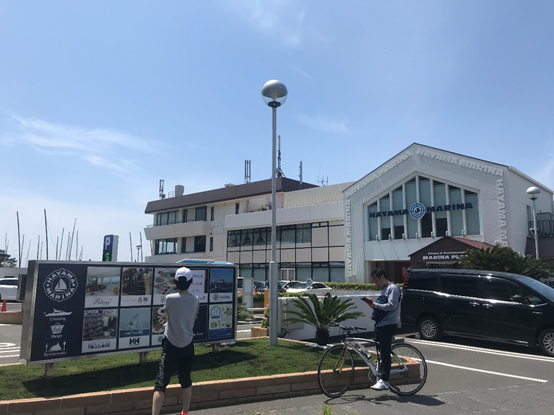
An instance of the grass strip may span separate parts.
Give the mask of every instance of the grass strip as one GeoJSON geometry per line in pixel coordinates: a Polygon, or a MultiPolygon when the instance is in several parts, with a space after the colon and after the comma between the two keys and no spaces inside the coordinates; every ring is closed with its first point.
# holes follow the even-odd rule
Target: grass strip
{"type": "MultiPolygon", "coordinates": [[[[143,365],[138,364],[138,355],[134,353],[68,361],[57,363],[54,369],[54,380],[44,380],[44,365],[16,365],[0,367],[0,400],[9,400],[41,397],[45,398],[87,393],[145,387],[153,387],[161,351],[148,353],[147,363],[143,365]]],[[[233,345],[220,347],[220,352],[212,352],[212,348],[207,346],[196,346],[194,367],[192,377],[194,382],[199,382],[302,372],[317,370],[323,350],[319,348],[308,347],[304,344],[280,339],[277,347],[270,347],[267,338],[239,340],[233,345]]],[[[173,385],[178,383],[177,375],[170,380],[173,385]]]]}

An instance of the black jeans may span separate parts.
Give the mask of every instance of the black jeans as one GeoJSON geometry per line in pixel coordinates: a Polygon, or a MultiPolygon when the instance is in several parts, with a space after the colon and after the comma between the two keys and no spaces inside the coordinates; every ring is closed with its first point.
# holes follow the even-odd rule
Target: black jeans
{"type": "Polygon", "coordinates": [[[375,327],[375,339],[379,344],[379,351],[381,358],[381,367],[379,368],[381,373],[381,379],[384,381],[388,381],[390,375],[391,365],[391,352],[392,338],[397,328],[397,324],[390,324],[379,327],[375,327]]]}

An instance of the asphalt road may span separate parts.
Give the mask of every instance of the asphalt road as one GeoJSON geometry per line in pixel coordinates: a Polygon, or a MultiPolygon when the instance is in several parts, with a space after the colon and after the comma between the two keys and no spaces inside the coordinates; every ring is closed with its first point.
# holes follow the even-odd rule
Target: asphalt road
{"type": "Polygon", "coordinates": [[[411,397],[399,397],[390,392],[376,392],[369,389],[348,392],[340,398],[330,399],[323,395],[318,395],[206,410],[193,411],[195,415],[218,415],[224,413],[232,415],[261,415],[286,414],[321,415],[323,404],[331,405],[332,415],[353,414],[412,414],[416,415],[445,414],[461,415],[474,414],[500,414],[553,415],[552,398],[554,394],[554,358],[548,358],[528,349],[516,348],[482,342],[473,342],[457,339],[458,345],[451,340],[447,342],[427,342],[409,338],[408,340],[422,351],[428,363],[428,376],[426,385],[418,394],[411,397]]]}

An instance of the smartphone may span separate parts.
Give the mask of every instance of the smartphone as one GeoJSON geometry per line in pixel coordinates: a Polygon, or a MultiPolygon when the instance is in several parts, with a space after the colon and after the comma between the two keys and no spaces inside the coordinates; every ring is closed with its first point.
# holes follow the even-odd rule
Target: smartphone
{"type": "Polygon", "coordinates": [[[374,300],[370,298],[366,297],[363,297],[360,299],[368,304],[370,304],[374,303],[374,300]]]}

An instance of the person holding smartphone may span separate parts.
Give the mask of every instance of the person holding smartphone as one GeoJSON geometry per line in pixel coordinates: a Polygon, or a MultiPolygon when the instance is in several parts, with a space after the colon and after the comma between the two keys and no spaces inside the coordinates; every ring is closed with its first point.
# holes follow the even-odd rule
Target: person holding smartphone
{"type": "Polygon", "coordinates": [[[381,294],[376,301],[368,297],[363,297],[362,300],[368,304],[373,309],[372,318],[375,322],[375,329],[374,331],[375,339],[379,344],[379,351],[381,355],[381,361],[382,367],[379,368],[381,374],[380,379],[370,388],[374,390],[389,390],[388,380],[390,375],[391,365],[391,351],[392,339],[397,327],[397,322],[400,310],[399,304],[401,295],[399,287],[395,284],[387,279],[385,272],[380,268],[376,268],[371,273],[371,281],[381,289],[381,294]]]}

